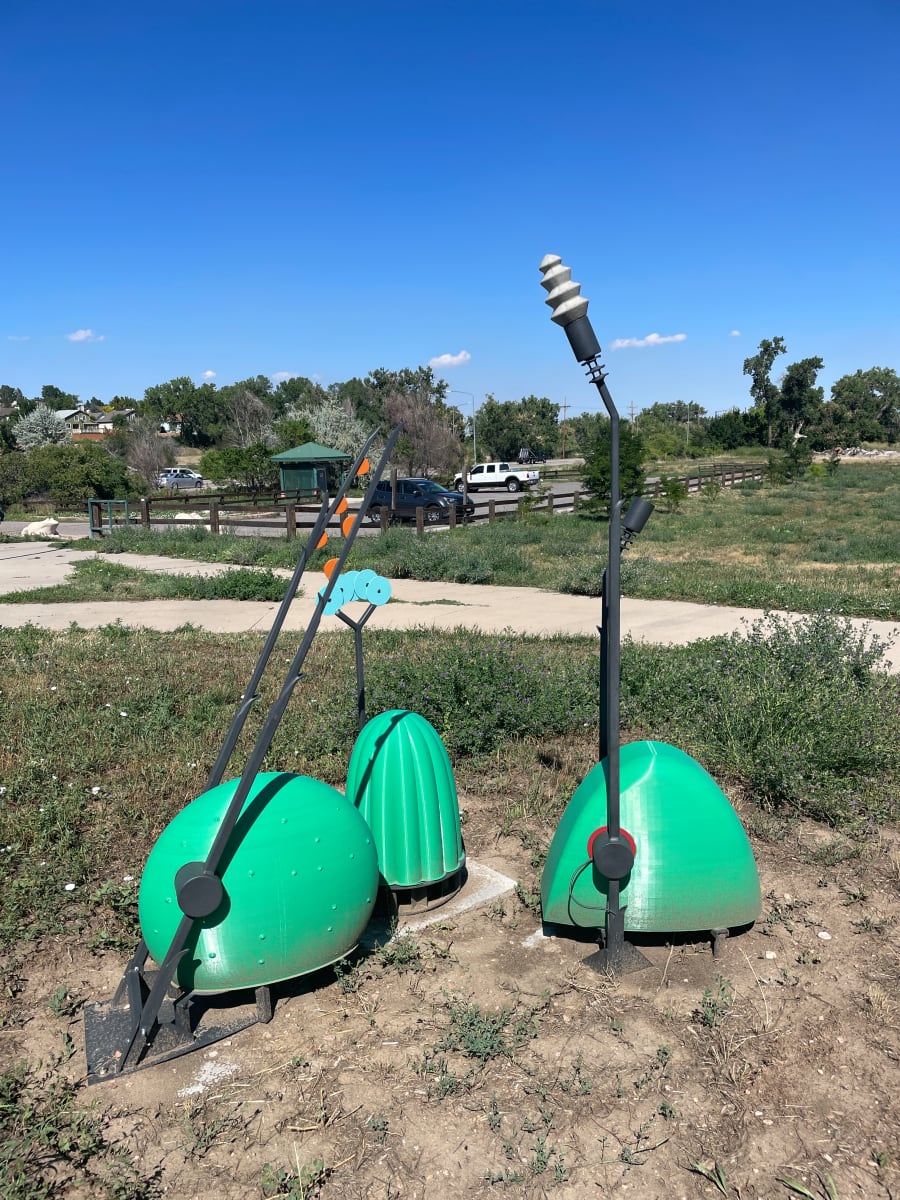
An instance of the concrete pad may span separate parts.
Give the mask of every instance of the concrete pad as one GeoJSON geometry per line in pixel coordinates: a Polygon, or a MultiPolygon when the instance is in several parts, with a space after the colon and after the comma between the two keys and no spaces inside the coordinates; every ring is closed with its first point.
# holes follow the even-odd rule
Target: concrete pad
{"type": "Polygon", "coordinates": [[[491,868],[472,859],[468,859],[466,864],[467,878],[461,890],[443,905],[429,911],[407,917],[392,931],[389,918],[373,918],[362,937],[360,944],[368,950],[401,936],[408,934],[414,935],[436,924],[457,919],[465,914],[487,906],[498,899],[515,891],[516,884],[514,880],[491,868]]]}
{"type": "Polygon", "coordinates": [[[491,868],[472,859],[467,859],[467,880],[460,892],[441,907],[428,912],[408,917],[398,929],[398,934],[415,932],[441,922],[456,919],[464,914],[484,907],[502,897],[515,891],[516,881],[491,868]]]}

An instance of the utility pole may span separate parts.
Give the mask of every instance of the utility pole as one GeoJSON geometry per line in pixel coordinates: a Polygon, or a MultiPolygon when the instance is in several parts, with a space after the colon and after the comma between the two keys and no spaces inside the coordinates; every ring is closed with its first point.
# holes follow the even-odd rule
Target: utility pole
{"type": "Polygon", "coordinates": [[[565,459],[566,455],[566,415],[568,407],[567,398],[564,396],[561,406],[563,416],[562,423],[562,458],[565,459]]]}

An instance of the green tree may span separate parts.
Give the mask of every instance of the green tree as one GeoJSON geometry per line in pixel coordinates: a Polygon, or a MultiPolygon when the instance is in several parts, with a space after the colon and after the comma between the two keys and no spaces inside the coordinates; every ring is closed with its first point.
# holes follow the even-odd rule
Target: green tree
{"type": "Polygon", "coordinates": [[[0,407],[5,407],[18,408],[22,405],[27,403],[27,399],[21,389],[5,384],[0,385],[0,407]]]}
{"type": "Polygon", "coordinates": [[[583,456],[600,434],[601,429],[608,419],[604,414],[586,412],[568,420],[567,424],[571,429],[574,440],[575,447],[583,456]]]}
{"type": "MultiPolygon", "coordinates": [[[[609,508],[611,485],[610,475],[611,425],[607,419],[599,429],[597,437],[587,449],[581,480],[608,514],[609,508]]],[[[626,422],[621,422],[619,432],[620,496],[627,500],[642,492],[645,480],[644,463],[645,451],[641,436],[626,422]]]]}
{"type": "Polygon", "coordinates": [[[79,407],[79,399],[77,395],[65,392],[54,385],[47,384],[41,387],[41,402],[53,411],[64,409],[72,409],[79,407]]]}
{"type": "Polygon", "coordinates": [[[823,360],[817,356],[788,365],[779,390],[776,424],[776,443],[786,449],[792,448],[801,437],[809,440],[809,433],[804,434],[802,429],[813,427],[822,420],[824,391],[815,385],[818,373],[823,367],[823,360]]]}
{"type": "Polygon", "coordinates": [[[750,392],[754,407],[764,418],[767,428],[767,445],[774,445],[775,426],[778,416],[780,395],[779,388],[769,379],[776,357],[787,352],[784,337],[777,336],[773,339],[764,339],[760,342],[757,354],[744,360],[743,373],[751,377],[750,392]]]}
{"type": "Polygon", "coordinates": [[[133,497],[140,494],[142,487],[136,476],[129,473],[124,462],[96,443],[81,442],[62,445],[45,445],[26,453],[26,496],[49,496],[53,503],[61,507],[78,507],[91,498],[107,499],[133,497]]]}
{"type": "Polygon", "coordinates": [[[477,438],[482,449],[479,458],[515,459],[521,447],[527,447],[536,453],[549,457],[555,453],[559,436],[558,416],[560,406],[543,397],[529,396],[518,401],[499,402],[490,394],[477,413],[477,438]]]}
{"type": "Polygon", "coordinates": [[[273,453],[279,453],[285,450],[293,449],[315,439],[314,429],[307,417],[286,415],[274,422],[273,429],[274,436],[273,453]]]}
{"type": "Polygon", "coordinates": [[[766,426],[756,409],[745,411],[734,409],[710,419],[707,425],[707,433],[710,444],[726,451],[735,450],[744,446],[763,444],[766,437],[766,426]]]}
{"type": "Polygon", "coordinates": [[[835,435],[828,445],[848,446],[867,441],[886,441],[892,444],[900,438],[900,378],[892,368],[874,367],[865,371],[859,370],[853,374],[843,376],[832,385],[830,401],[826,403],[823,424],[825,429],[835,435]]]}
{"type": "Polygon", "coordinates": [[[189,377],[179,377],[145,390],[142,412],[158,422],[181,423],[181,440],[187,445],[199,447],[209,446],[214,443],[222,428],[222,414],[214,384],[208,383],[197,387],[189,377]]]}
{"type": "Polygon", "coordinates": [[[372,371],[362,380],[355,378],[345,382],[331,385],[328,390],[331,397],[345,407],[349,404],[351,414],[371,430],[389,424],[384,410],[386,399],[399,395],[410,395],[430,403],[445,403],[449,384],[436,378],[432,368],[424,366],[393,371],[383,368],[378,368],[372,371]]]}
{"type": "Polygon", "coordinates": [[[275,389],[272,398],[275,411],[278,415],[287,414],[293,410],[309,411],[314,409],[324,402],[328,392],[318,383],[300,375],[281,381],[275,389]]]}
{"type": "Polygon", "coordinates": [[[227,447],[207,451],[200,459],[199,468],[204,477],[226,486],[232,483],[252,491],[271,490],[278,484],[278,467],[271,461],[272,451],[268,445],[260,442],[248,447],[227,447]]]}
{"type": "Polygon", "coordinates": [[[538,397],[533,394],[523,398],[518,404],[519,431],[522,439],[516,449],[526,447],[545,457],[552,457],[556,453],[559,434],[559,418],[560,406],[545,397],[538,397]]]}

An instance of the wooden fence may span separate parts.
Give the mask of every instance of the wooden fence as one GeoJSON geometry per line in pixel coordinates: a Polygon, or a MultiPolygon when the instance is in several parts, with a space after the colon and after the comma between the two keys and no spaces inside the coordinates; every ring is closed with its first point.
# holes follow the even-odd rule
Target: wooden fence
{"type": "MultiPolygon", "coordinates": [[[[144,527],[204,527],[215,533],[249,532],[293,538],[311,529],[320,510],[320,500],[317,494],[259,493],[253,496],[206,492],[198,495],[135,500],[91,500],[88,504],[90,536],[94,538],[126,525],[140,525],[144,527]]],[[[474,523],[525,516],[528,512],[556,513],[577,511],[584,498],[580,484],[573,482],[569,488],[562,484],[554,493],[519,493],[482,499],[476,492],[471,498],[475,506],[474,523]]],[[[673,477],[693,494],[709,484],[727,487],[764,478],[765,466],[742,466],[713,467],[688,475],[673,477]]],[[[664,495],[667,477],[649,479],[642,493],[647,498],[658,499],[664,495]]],[[[422,508],[416,511],[414,525],[419,533],[434,527],[424,519],[422,508]]],[[[371,523],[385,529],[390,525],[390,514],[382,509],[379,521],[371,523]]],[[[449,509],[449,524],[452,529],[458,524],[456,509],[449,509]]],[[[340,531],[340,518],[334,517],[329,527],[333,534],[340,531]]]]}

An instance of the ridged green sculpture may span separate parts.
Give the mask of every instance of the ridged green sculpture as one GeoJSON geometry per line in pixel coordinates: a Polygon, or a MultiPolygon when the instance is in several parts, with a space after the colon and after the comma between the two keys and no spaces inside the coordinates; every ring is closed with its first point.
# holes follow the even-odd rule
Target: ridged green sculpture
{"type": "MultiPolygon", "coordinates": [[[[622,881],[621,900],[625,909],[625,929],[634,932],[685,932],[739,927],[756,921],[762,908],[756,863],[746,834],[726,795],[698,763],[673,745],[643,740],[620,748],[621,825],[634,839],[637,854],[630,875],[622,881]]],[[[605,761],[593,768],[573,795],[553,838],[543,874],[541,890],[543,917],[545,922],[592,928],[603,927],[607,882],[591,863],[587,847],[591,832],[606,824],[605,761]]]]}
{"type": "Polygon", "coordinates": [[[367,821],[373,835],[382,879],[390,888],[406,888],[437,883],[458,871],[465,863],[455,782],[447,751],[433,726],[419,714],[403,710],[390,710],[373,718],[363,727],[353,749],[348,770],[346,794],[367,821]]]}
{"type": "MultiPolygon", "coordinates": [[[[259,986],[302,975],[341,959],[355,947],[373,911],[378,885],[377,858],[372,836],[358,810],[333,787],[308,777],[272,772],[257,775],[223,856],[221,874],[226,899],[210,917],[195,921],[177,977],[182,988],[204,992],[259,986]]],[[[144,940],[157,963],[165,956],[182,914],[176,899],[174,878],[182,864],[205,859],[238,781],[233,779],[199,796],[174,817],[153,846],[142,877],[139,894],[139,916],[144,940]]]]}

